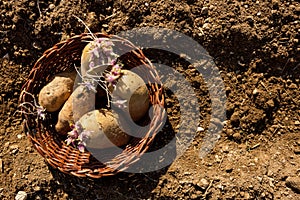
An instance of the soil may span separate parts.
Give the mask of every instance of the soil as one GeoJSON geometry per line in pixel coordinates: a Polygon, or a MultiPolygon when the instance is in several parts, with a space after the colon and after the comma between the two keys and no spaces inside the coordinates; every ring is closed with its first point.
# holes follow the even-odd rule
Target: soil
{"type": "MultiPolygon", "coordinates": [[[[291,0],[256,0],[229,0],[183,1],[175,0],[153,1],[90,0],[50,1],[38,0],[1,0],[0,5],[0,59],[1,63],[0,112],[0,199],[14,199],[18,191],[25,191],[30,199],[300,199],[300,87],[300,2],[291,0]],[[170,165],[158,171],[141,174],[120,173],[115,176],[94,180],[66,175],[48,166],[42,157],[34,149],[22,130],[22,120],[17,110],[20,91],[31,69],[43,52],[58,42],[86,31],[84,26],[71,15],[76,15],[86,22],[93,32],[103,32],[114,34],[137,27],[153,26],[176,30],[191,37],[204,47],[213,58],[222,76],[226,90],[226,119],[221,136],[213,150],[204,158],[199,158],[199,151],[205,132],[199,131],[192,144],[184,154],[170,165]]],[[[192,84],[197,95],[202,117],[201,121],[205,130],[209,121],[209,97],[200,76],[179,63],[172,66],[178,71],[184,74],[192,84]]],[[[177,125],[176,111],[169,109],[168,113],[172,123],[177,125]]],[[[167,107],[174,107],[174,100],[167,98],[167,107]]]]}

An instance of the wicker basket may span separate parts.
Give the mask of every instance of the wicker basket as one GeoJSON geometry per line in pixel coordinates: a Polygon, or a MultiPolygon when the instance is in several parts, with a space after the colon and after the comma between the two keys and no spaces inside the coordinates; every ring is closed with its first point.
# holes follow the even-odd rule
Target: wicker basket
{"type": "MultiPolygon", "coordinates": [[[[42,119],[22,108],[24,120],[24,130],[35,148],[45,159],[52,167],[56,168],[65,173],[71,174],[80,177],[86,177],[99,178],[105,176],[109,176],[125,170],[132,164],[138,161],[140,156],[148,149],[150,145],[162,124],[162,119],[166,117],[166,113],[164,110],[164,101],[163,90],[158,75],[150,61],[145,57],[142,51],[127,40],[114,36],[99,33],[95,33],[96,37],[114,38],[118,42],[120,47],[130,51],[120,57],[125,69],[131,69],[137,66],[142,65],[146,66],[146,71],[142,72],[148,81],[148,85],[152,107],[150,115],[153,115],[149,130],[142,138],[134,138],[123,148],[123,152],[113,157],[109,161],[109,167],[97,160],[90,152],[81,152],[76,148],[71,145],[66,145],[64,138],[56,133],[54,128],[57,118],[57,113],[47,113],[45,119],[42,119]]],[[[81,54],[84,47],[92,38],[90,34],[81,34],[59,43],[47,50],[35,64],[26,83],[23,85],[22,92],[20,96],[20,103],[29,102],[35,106],[35,100],[39,92],[44,85],[50,81],[55,74],[65,71],[70,71],[74,68],[74,64],[80,63],[81,54]]]]}

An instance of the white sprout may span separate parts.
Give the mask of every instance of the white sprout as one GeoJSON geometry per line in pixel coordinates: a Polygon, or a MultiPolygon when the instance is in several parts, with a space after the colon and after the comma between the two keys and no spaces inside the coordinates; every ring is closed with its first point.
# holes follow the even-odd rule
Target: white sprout
{"type": "Polygon", "coordinates": [[[37,115],[37,119],[40,119],[45,120],[46,115],[45,113],[46,109],[41,106],[37,103],[35,98],[34,95],[24,90],[21,92],[31,96],[33,99],[33,103],[29,102],[25,102],[21,103],[18,107],[25,108],[26,110],[27,111],[22,110],[18,110],[15,112],[19,112],[23,114],[32,115],[37,115]]]}

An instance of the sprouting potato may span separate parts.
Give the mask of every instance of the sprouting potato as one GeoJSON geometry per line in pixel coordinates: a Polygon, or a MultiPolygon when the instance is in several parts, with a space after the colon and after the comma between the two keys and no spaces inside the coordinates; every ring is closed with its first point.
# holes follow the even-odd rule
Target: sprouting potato
{"type": "Polygon", "coordinates": [[[121,118],[117,115],[114,115],[111,111],[104,109],[99,110],[94,110],[85,114],[81,117],[79,121],[84,131],[89,131],[89,138],[86,142],[86,147],[94,148],[99,149],[107,148],[117,146],[121,146],[127,144],[130,138],[130,136],[124,132],[123,132],[121,128],[121,124],[123,125],[125,124],[120,122],[121,118]]]}
{"type": "Polygon", "coordinates": [[[65,134],[69,131],[71,130],[70,125],[70,123],[73,123],[80,119],[84,114],[94,109],[95,107],[95,94],[92,90],[91,92],[86,86],[80,85],[74,91],[64,105],[60,111],[58,117],[58,121],[55,127],[56,131],[61,134],[65,134]]]}
{"type": "Polygon", "coordinates": [[[126,108],[126,112],[129,113],[133,121],[137,121],[139,120],[144,116],[145,116],[148,111],[149,107],[149,92],[145,83],[141,77],[137,74],[131,71],[127,70],[121,70],[125,73],[118,79],[116,86],[112,92],[112,101],[119,100],[126,100],[126,104],[125,102],[126,108]]]}
{"type": "Polygon", "coordinates": [[[81,74],[85,79],[87,76],[87,72],[91,69],[90,67],[91,63],[94,68],[90,75],[97,74],[102,74],[106,69],[108,65],[107,64],[109,63],[103,64],[104,61],[102,57],[101,58],[96,56],[95,53],[97,54],[101,54],[100,50],[98,49],[97,48],[97,41],[90,41],[85,47],[82,52],[81,59],[81,74]],[[96,51],[95,49],[96,47],[96,51]]]}
{"type": "Polygon", "coordinates": [[[55,75],[54,79],[41,89],[38,100],[39,104],[49,112],[54,112],[59,110],[72,93],[75,80],[76,76],[76,71],[72,71],[74,72],[65,72],[55,75]]]}

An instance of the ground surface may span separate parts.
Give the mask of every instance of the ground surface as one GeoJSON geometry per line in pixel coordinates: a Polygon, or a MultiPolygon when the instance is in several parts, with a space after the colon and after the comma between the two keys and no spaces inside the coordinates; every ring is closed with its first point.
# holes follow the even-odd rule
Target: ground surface
{"type": "MultiPolygon", "coordinates": [[[[25,191],[30,199],[300,199],[300,112],[299,108],[300,102],[299,80],[300,70],[300,2],[291,0],[287,1],[272,0],[264,1],[252,1],[248,0],[238,1],[224,0],[196,1],[192,0],[182,1],[177,0],[151,1],[92,0],[48,1],[23,0],[15,1],[1,0],[0,5],[0,75],[0,178],[0,199],[13,199],[19,191],[25,191]],[[199,132],[189,149],[177,160],[162,170],[145,174],[132,174],[122,173],[114,177],[97,180],[81,179],[66,175],[47,167],[43,159],[31,146],[22,130],[20,115],[14,115],[17,108],[20,89],[34,63],[44,51],[60,41],[86,31],[83,26],[72,15],[73,13],[84,20],[93,31],[115,34],[121,31],[146,26],[163,27],[179,31],[191,37],[205,47],[214,60],[221,73],[225,84],[227,98],[226,123],[219,140],[212,152],[201,160],[198,153],[205,132],[199,132]]],[[[195,88],[203,118],[203,128],[207,126],[208,121],[209,105],[205,99],[205,89],[199,86],[200,79],[193,72],[174,65],[175,70],[182,71],[195,88]]],[[[168,105],[172,106],[173,101],[167,99],[168,105]]],[[[169,117],[175,111],[169,110],[169,117]]]]}

